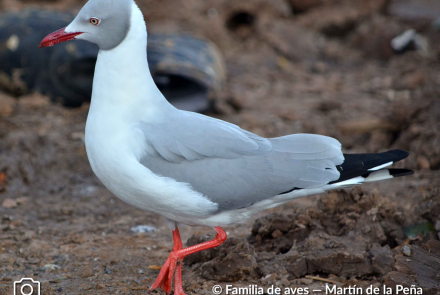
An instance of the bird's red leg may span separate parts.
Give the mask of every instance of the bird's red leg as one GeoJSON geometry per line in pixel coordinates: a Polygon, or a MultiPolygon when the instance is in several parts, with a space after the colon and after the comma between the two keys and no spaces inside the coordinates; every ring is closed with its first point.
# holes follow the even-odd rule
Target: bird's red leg
{"type": "Polygon", "coordinates": [[[213,240],[189,247],[182,249],[182,244],[178,228],[176,228],[173,232],[174,243],[173,250],[170,254],[166,262],[162,268],[157,279],[150,288],[150,291],[160,287],[168,294],[171,290],[171,282],[175,271],[176,271],[175,282],[175,295],[184,295],[181,270],[181,263],[184,257],[197,252],[219,246],[226,240],[227,236],[225,231],[220,227],[214,227],[217,233],[215,238],[213,240]]]}
{"type": "MultiPolygon", "coordinates": [[[[156,280],[150,288],[149,291],[153,290],[160,287],[167,293],[171,293],[171,285],[172,279],[176,266],[170,254],[164,265],[163,265],[159,274],[156,280]]],[[[182,249],[182,243],[179,231],[177,225],[175,229],[171,232],[173,232],[174,245],[171,253],[178,250],[182,249]]]]}
{"type": "Polygon", "coordinates": [[[217,232],[216,236],[213,240],[202,243],[189,247],[176,251],[175,255],[176,254],[177,258],[183,259],[184,257],[197,252],[208,249],[216,247],[220,245],[226,240],[227,236],[226,232],[220,227],[215,227],[216,232],[217,232]]]}
{"type": "Polygon", "coordinates": [[[183,288],[182,275],[182,264],[178,262],[178,266],[175,274],[174,289],[174,295],[185,295],[183,288]]]}
{"type": "Polygon", "coordinates": [[[175,253],[178,264],[177,270],[175,276],[175,280],[174,285],[175,289],[174,294],[177,295],[185,295],[183,290],[182,275],[181,270],[182,268],[181,263],[184,257],[197,252],[208,249],[216,247],[222,244],[226,240],[227,236],[226,232],[220,227],[215,227],[216,232],[217,232],[216,236],[213,240],[196,245],[179,250],[174,252],[175,253]]]}

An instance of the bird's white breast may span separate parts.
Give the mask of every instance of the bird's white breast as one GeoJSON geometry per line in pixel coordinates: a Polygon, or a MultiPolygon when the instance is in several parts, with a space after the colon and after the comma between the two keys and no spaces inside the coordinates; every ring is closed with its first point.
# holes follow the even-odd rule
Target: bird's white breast
{"type": "Polygon", "coordinates": [[[142,165],[139,160],[147,149],[145,136],[140,129],[124,120],[105,118],[102,113],[95,115],[95,110],[91,108],[86,127],[86,148],[88,157],[94,172],[107,188],[124,201],[140,209],[157,213],[171,220],[188,224],[201,224],[200,220],[205,218],[217,209],[217,204],[210,201],[204,196],[194,191],[189,184],[175,181],[176,180],[157,175],[142,165]]]}
{"type": "Polygon", "coordinates": [[[171,220],[188,224],[201,224],[200,220],[206,218],[216,210],[218,205],[199,193],[194,191],[188,183],[177,182],[173,179],[157,175],[141,164],[140,159],[148,152],[148,134],[144,134],[139,127],[142,124],[165,124],[166,114],[176,110],[168,103],[156,86],[149,71],[146,53],[146,42],[147,36],[144,22],[140,10],[133,4],[131,26],[126,38],[120,45],[111,50],[99,52],[95,70],[91,105],[87,121],[85,138],[87,154],[93,170],[106,187],[122,200],[136,207],[157,213],[171,220]]]}

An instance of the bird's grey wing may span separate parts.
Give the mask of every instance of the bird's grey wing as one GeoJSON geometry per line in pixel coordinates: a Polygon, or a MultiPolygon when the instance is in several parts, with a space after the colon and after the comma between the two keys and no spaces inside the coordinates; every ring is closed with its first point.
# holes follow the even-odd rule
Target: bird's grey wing
{"type": "Polygon", "coordinates": [[[181,163],[185,161],[189,161],[200,160],[206,158],[214,158],[231,159],[238,158],[244,155],[257,155],[271,150],[271,144],[269,140],[241,129],[237,126],[223,121],[195,113],[183,111],[179,111],[171,116],[162,124],[142,124],[140,127],[145,134],[149,145],[153,148],[149,153],[149,156],[159,156],[168,161],[174,163],[181,163]]]}
{"type": "Polygon", "coordinates": [[[229,123],[194,113],[179,111],[162,124],[144,124],[140,126],[147,140],[147,152],[140,162],[156,174],[190,184],[195,190],[203,194],[212,201],[219,204],[219,210],[227,210],[246,207],[252,204],[295,188],[306,188],[319,187],[339,178],[339,173],[335,167],[344,161],[338,140],[323,136],[306,134],[291,135],[272,139],[267,139],[241,129],[237,126],[229,123]]]}

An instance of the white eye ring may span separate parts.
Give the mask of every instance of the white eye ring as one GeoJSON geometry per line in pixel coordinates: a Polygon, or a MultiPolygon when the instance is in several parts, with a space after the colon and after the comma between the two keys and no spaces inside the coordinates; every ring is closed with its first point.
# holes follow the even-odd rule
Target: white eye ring
{"type": "Polygon", "coordinates": [[[89,19],[89,22],[93,25],[99,25],[100,23],[100,19],[96,18],[97,17],[93,17],[89,19]]]}

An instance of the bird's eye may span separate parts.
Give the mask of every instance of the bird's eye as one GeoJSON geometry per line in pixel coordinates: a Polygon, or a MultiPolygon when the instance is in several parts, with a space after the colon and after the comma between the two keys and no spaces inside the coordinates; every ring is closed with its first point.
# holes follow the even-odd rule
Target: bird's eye
{"type": "Polygon", "coordinates": [[[94,25],[99,25],[100,21],[98,18],[93,17],[91,18],[90,18],[89,22],[94,25]]]}

